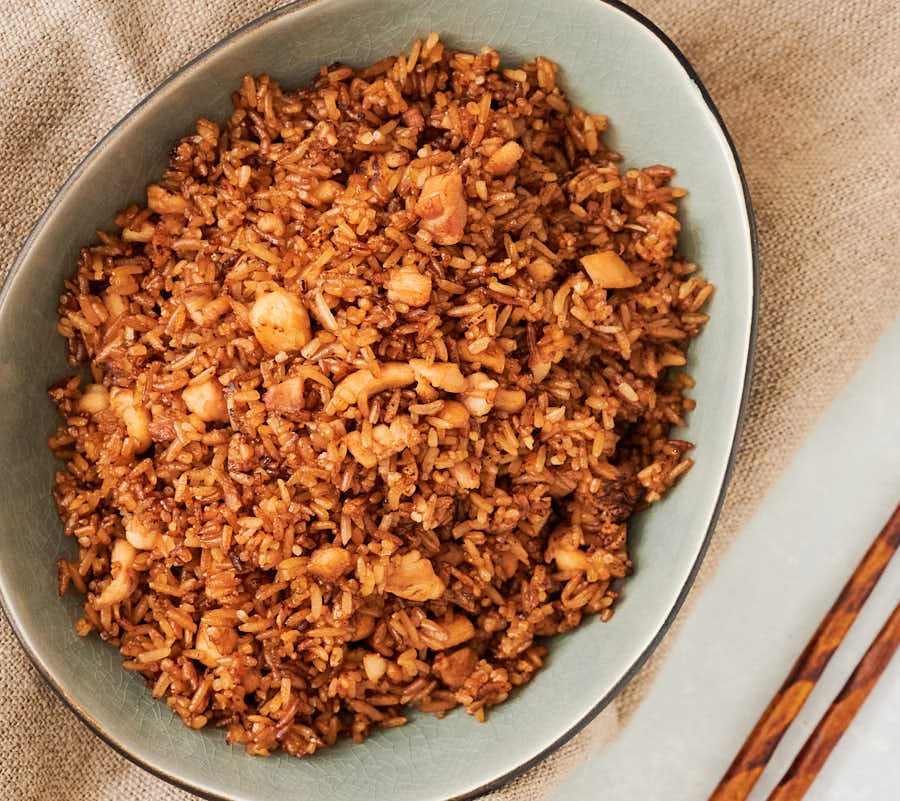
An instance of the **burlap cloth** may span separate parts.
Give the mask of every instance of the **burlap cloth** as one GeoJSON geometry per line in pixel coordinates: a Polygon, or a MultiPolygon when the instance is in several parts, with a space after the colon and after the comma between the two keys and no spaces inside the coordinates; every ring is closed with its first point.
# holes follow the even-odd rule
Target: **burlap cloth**
{"type": "MultiPolygon", "coordinates": [[[[900,100],[900,5],[894,0],[776,0],[764,3],[728,0],[645,0],[635,5],[664,29],[692,61],[718,105],[741,154],[757,214],[761,248],[762,288],[759,335],[753,390],[736,469],[708,557],[680,618],[684,619],[717,564],[809,430],[900,310],[900,100]]],[[[270,0],[154,0],[27,0],[6,8],[0,26],[0,268],[1,278],[45,205],[83,155],[128,110],[176,68],[237,27],[281,3],[270,0]]],[[[49,690],[27,660],[0,613],[0,798],[24,801],[149,801],[184,801],[193,797],[141,771],[93,736],[49,690]]],[[[575,764],[612,738],[642,700],[679,629],[677,621],[662,646],[611,707],[561,750],[490,798],[494,801],[538,801],[545,798],[575,764]]]]}

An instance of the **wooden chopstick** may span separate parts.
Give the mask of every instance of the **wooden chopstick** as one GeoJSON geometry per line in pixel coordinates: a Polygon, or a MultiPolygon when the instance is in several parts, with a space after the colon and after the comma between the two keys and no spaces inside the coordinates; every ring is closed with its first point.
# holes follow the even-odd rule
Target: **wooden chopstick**
{"type": "Polygon", "coordinates": [[[856,667],[846,683],[816,727],[779,783],[768,797],[768,801],[799,801],[805,794],[840,738],[850,724],[888,664],[900,644],[900,603],[888,620],[856,667]]]}
{"type": "Polygon", "coordinates": [[[745,801],[786,730],[799,712],[835,651],[842,641],[900,543],[900,504],[871,545],[779,689],[776,693],[710,797],[708,801],[745,801]]]}

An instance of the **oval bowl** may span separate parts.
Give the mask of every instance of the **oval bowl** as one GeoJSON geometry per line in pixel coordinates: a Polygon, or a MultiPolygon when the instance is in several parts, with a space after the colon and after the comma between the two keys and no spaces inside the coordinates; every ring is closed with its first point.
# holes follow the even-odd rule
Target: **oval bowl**
{"type": "Polygon", "coordinates": [[[475,795],[521,772],[582,728],[620,691],[660,640],[687,593],[705,551],[727,483],[747,389],[755,319],[756,247],[750,202],[735,151],[717,111],[687,61],[655,26],[625,5],[597,0],[556,0],[550,14],[545,0],[321,0],[287,6],[255,21],[213,47],[169,79],[120,122],[81,163],[42,216],[17,259],[0,298],[0,461],[5,469],[0,491],[0,599],[23,646],[46,680],[95,732],[141,767],[201,795],[245,801],[313,797],[325,801],[389,798],[393,801],[438,801],[475,795]],[[625,584],[615,616],[607,624],[595,619],[551,642],[548,664],[513,700],[494,709],[483,725],[457,710],[443,720],[416,714],[410,725],[376,734],[361,746],[345,743],[302,760],[280,755],[260,760],[224,743],[222,731],[191,732],[133,676],[122,669],[119,653],[96,638],[79,639],[72,630],[81,608],[74,594],[56,597],[55,561],[74,547],[62,535],[51,497],[55,464],[44,444],[57,423],[45,389],[68,371],[62,339],[57,335],[55,310],[62,280],[73,272],[80,247],[121,208],[141,198],[144,186],[161,173],[170,147],[201,115],[219,121],[229,114],[230,94],[245,73],[269,73],[290,87],[308,83],[320,65],[341,61],[361,66],[407,48],[436,29],[450,46],[476,50],[485,42],[496,48],[509,66],[542,54],[562,65],[561,82],[579,105],[610,116],[613,128],[606,139],[633,165],[668,163],[678,169],[677,184],[690,190],[682,205],[682,250],[718,288],[705,332],[691,346],[688,370],[696,378],[698,407],[679,436],[697,442],[695,466],[668,497],[635,520],[631,542],[636,572],[625,584]]]}

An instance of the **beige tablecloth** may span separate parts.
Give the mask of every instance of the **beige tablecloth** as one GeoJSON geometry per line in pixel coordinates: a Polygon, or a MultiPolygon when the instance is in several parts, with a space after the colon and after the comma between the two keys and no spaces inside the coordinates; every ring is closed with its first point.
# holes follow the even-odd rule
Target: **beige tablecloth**
{"type": "MultiPolygon", "coordinates": [[[[667,32],[692,61],[729,125],[744,164],[758,218],[762,274],[760,329],[753,392],[735,473],[708,558],[680,619],[684,618],[727,549],[810,428],[900,310],[900,99],[900,5],[894,0],[774,0],[762,4],[753,0],[642,0],[634,4],[667,32]]],[[[280,3],[269,0],[153,0],[28,0],[4,7],[0,33],[0,278],[43,208],[83,155],[118,119],[172,71],[229,32],[280,3]]],[[[134,767],[91,734],[53,695],[29,664],[0,613],[0,798],[24,801],[186,801],[193,798],[134,767]]],[[[529,773],[491,796],[492,801],[541,801],[576,763],[613,737],[641,701],[679,628],[677,621],[662,646],[618,700],[581,734],[529,773]]]]}

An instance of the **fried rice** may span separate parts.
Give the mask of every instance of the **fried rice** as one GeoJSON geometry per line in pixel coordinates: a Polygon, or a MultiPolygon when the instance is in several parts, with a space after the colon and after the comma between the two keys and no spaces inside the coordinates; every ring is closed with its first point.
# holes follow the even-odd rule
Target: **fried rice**
{"type": "Polygon", "coordinates": [[[449,51],[434,33],[410,51],[360,70],[339,64],[321,70],[311,87],[285,91],[270,76],[245,77],[224,125],[204,119],[173,148],[163,178],[84,250],[59,304],[59,329],[80,372],[49,390],[63,420],[49,447],[66,465],[56,476],[55,498],[65,532],[78,542],[77,557],[59,560],[59,592],[71,586],[86,597],[78,635],[98,634],[189,727],[221,726],[228,740],[262,756],[280,748],[294,756],[406,722],[409,706],[441,716],[458,705],[480,720],[542,667],[549,636],[575,628],[589,616],[610,618],[617,595],[614,582],[630,573],[626,528],[633,513],[661,496],[691,464],[688,443],[669,437],[691,408],[685,351],[708,317],[700,310],[713,290],[678,253],[677,199],[671,167],[620,168],[621,157],[603,143],[606,118],[573,106],[557,84],[557,65],[543,58],[506,70],[490,47],[476,54],[449,51]]]}

